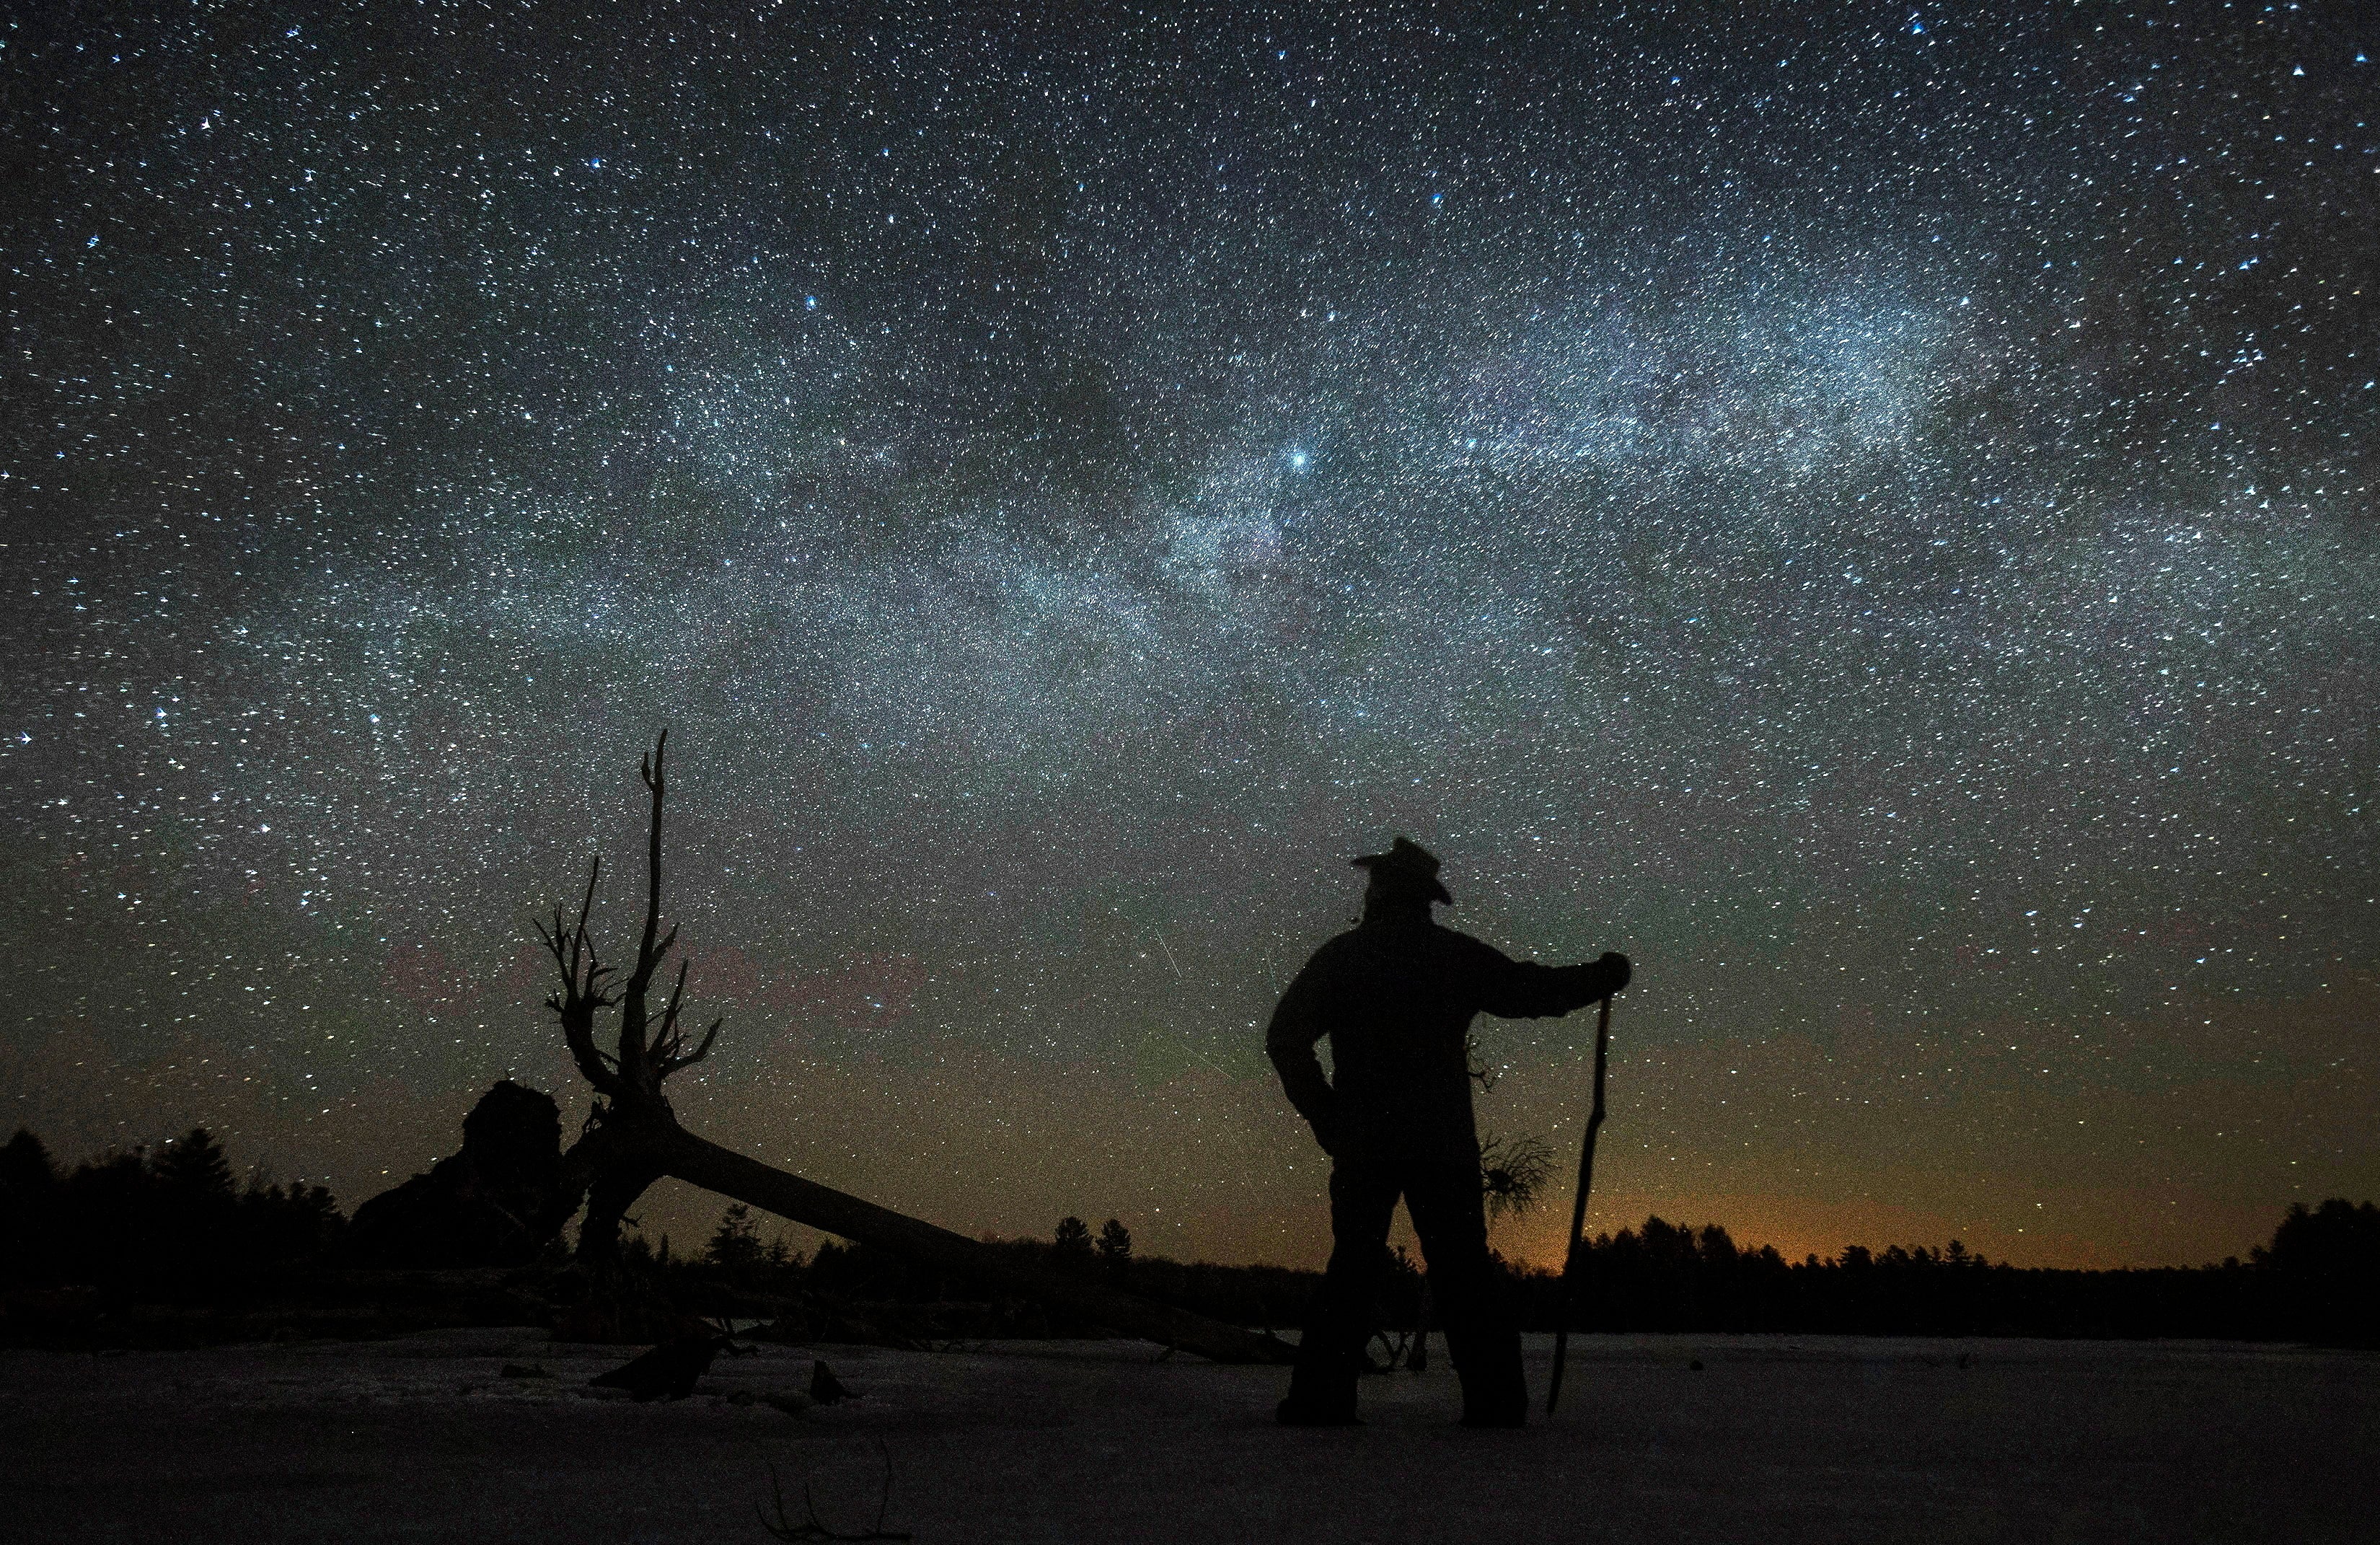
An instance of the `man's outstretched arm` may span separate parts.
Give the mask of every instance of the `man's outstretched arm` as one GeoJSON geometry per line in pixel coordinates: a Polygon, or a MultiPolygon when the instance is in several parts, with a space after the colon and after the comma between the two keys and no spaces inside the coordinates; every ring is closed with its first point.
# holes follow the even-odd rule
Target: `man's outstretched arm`
{"type": "Polygon", "coordinates": [[[1324,1073],[1315,1047],[1325,1031],[1318,1011],[1320,991],[1314,965],[1310,964],[1297,975],[1278,1004],[1267,1031],[1266,1049],[1292,1104],[1314,1129],[1318,1142],[1328,1150],[1331,1145],[1328,1136],[1335,1125],[1336,1095],[1324,1073]]]}
{"type": "Polygon", "coordinates": [[[1595,961],[1562,967],[1512,961],[1491,947],[1475,941],[1478,953],[1473,959],[1477,1004],[1484,1012],[1501,1017],[1559,1016],[1613,994],[1626,986],[1633,972],[1627,957],[1615,952],[1607,953],[1595,961]]]}

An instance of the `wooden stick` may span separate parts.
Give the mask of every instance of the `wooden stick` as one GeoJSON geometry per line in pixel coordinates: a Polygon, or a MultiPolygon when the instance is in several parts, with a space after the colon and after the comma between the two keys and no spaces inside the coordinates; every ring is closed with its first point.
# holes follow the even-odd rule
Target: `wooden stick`
{"type": "Polygon", "coordinates": [[[1607,995],[1599,1005],[1593,1081],[1593,1102],[1583,1142],[1567,1256],[1559,1302],[1556,1343],[1546,1414],[1552,1415],[1559,1398],[1566,1357],[1569,1324],[1582,1254],[1584,1220],[1590,1188],[1597,1137],[1606,1114],[1605,1092],[1611,999],[1607,995]]]}

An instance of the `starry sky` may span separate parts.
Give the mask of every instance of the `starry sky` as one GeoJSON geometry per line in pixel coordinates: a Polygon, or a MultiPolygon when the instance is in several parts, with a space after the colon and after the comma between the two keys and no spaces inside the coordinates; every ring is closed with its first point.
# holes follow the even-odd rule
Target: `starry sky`
{"type": "MultiPolygon", "coordinates": [[[[584,1106],[546,1016],[529,919],[611,855],[601,929],[628,943],[642,747],[672,726],[671,896],[722,1051],[672,1087],[688,1125],[760,1157],[973,1234],[1121,1216],[1147,1251],[1314,1265],[1328,1248],[1319,1160],[1262,1058],[1261,1024],[1289,975],[1358,905],[1349,858],[1407,833],[1444,858],[1454,926],[1547,960],[1628,952],[1594,1220],[1706,1219],[1792,1252],[1950,1238],[2029,1264],[2192,1263],[2246,1251],[2291,1199],[2380,1194],[2379,521],[2380,26],[2354,5],[1108,7],[404,4],[21,7],[1,31],[0,919],[12,962],[0,1112],[73,1157],[209,1122],[247,1159],[361,1198],[448,1150],[474,1092],[508,1072],[584,1106]]],[[[1572,1150],[1586,1106],[1592,1023],[1481,1021],[1482,1126],[1572,1150]]],[[[717,1204],[673,1186],[649,1198],[645,1228],[699,1234],[717,1204]]],[[[1560,1205],[1498,1224],[1500,1248],[1555,1259],[1560,1205]]]]}

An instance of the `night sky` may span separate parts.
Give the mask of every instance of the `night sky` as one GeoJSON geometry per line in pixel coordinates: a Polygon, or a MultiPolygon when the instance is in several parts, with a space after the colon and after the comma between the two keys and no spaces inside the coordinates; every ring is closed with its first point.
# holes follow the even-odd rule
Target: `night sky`
{"type": "MultiPolygon", "coordinates": [[[[1121,1216],[1146,1252],[1316,1264],[1327,1247],[1320,1160],[1264,1063],[1261,1024],[1289,975],[1357,906],[1354,856],[1407,833],[1444,858],[1454,926],[1542,959],[1628,952],[1594,1223],[1682,1216],[1792,1251],[1949,1239],[2031,1264],[2193,1263],[2247,1250],[2293,1199],[2379,1195],[2380,529],[2380,25],[2360,6],[1585,6],[1484,23],[1476,7],[1281,8],[619,7],[373,3],[18,7],[1,33],[0,921],[10,966],[0,1113],[70,1158],[212,1123],[241,1161],[330,1183],[349,1206],[452,1148],[472,1096],[508,1071],[585,1109],[547,1016],[529,922],[605,851],[613,952],[632,930],[640,748],[673,728],[672,894],[722,1049],[672,1089],[700,1133],[969,1234],[1121,1216]]],[[[1482,1020],[1481,1125],[1574,1151],[1592,1022],[1482,1020]]],[[[699,1234],[718,1204],[680,1188],[640,1210],[648,1233],[699,1234]]],[[[1498,1225],[1508,1252],[1554,1258],[1565,1205],[1498,1225]]]]}

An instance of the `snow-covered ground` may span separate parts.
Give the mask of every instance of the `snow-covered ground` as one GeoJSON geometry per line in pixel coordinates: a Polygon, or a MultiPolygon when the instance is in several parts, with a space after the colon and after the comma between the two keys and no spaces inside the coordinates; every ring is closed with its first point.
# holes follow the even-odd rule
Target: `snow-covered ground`
{"type": "MultiPolygon", "coordinates": [[[[2029,1540],[2357,1540],[2377,1539],[2372,1470],[2380,1451],[2380,1358],[2229,1344],[1628,1336],[1575,1339],[1562,1412],[1523,1431],[1465,1431],[1441,1347],[1430,1372],[1367,1380],[1362,1429],[1281,1430],[1269,1419],[1283,1370],[1214,1367],[1127,1342],[1005,1343],[941,1353],[772,1346],[718,1363],[688,1401],[641,1405],[585,1382],[627,1353],[552,1342],[536,1331],[461,1331],[376,1343],[322,1343],[119,1355],[0,1352],[0,1537],[12,1540],[305,1541],[389,1539],[765,1542],[753,1511],[778,1473],[798,1522],[805,1482],[825,1524],[848,1534],[873,1523],[886,1459],[892,1468],[887,1527],[924,1541],[2029,1540]],[[861,1399],[786,1414],[764,1397],[806,1393],[819,1355],[861,1399]],[[543,1369],[552,1377],[505,1378],[505,1364],[543,1369]]],[[[1531,1379],[1541,1401],[1551,1342],[1531,1338],[1531,1379]]]]}

